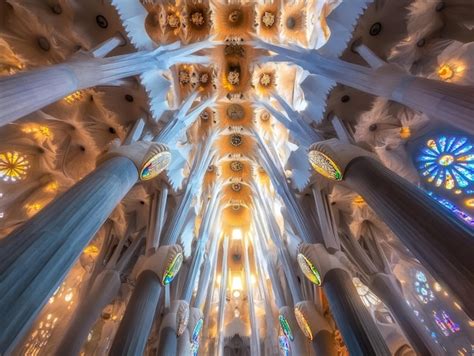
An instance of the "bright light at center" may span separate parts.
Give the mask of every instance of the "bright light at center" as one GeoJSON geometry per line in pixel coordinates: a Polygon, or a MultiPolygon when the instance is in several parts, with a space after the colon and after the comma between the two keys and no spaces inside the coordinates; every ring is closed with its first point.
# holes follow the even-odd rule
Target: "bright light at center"
{"type": "Polygon", "coordinates": [[[232,293],[236,299],[237,298],[240,296],[240,292],[243,288],[242,283],[242,278],[239,277],[241,276],[234,276],[232,279],[232,293]],[[235,292],[238,292],[238,296],[236,296],[237,293],[235,292]]]}
{"type": "Polygon", "coordinates": [[[232,240],[242,240],[242,230],[237,228],[232,230],[232,240]]]}

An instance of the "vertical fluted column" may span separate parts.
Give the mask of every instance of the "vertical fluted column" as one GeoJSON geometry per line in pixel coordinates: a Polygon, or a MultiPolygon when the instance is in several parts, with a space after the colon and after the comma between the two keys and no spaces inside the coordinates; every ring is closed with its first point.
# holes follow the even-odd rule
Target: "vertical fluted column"
{"type": "Polygon", "coordinates": [[[464,309],[469,316],[474,316],[474,306],[471,299],[474,294],[474,245],[472,238],[472,233],[422,191],[369,157],[357,157],[350,162],[345,171],[344,180],[348,186],[361,195],[367,203],[392,230],[431,274],[437,279],[449,286],[459,299],[464,309]]]}
{"type": "Polygon", "coordinates": [[[6,353],[23,334],[72,266],[83,250],[115,207],[138,179],[137,169],[132,160],[124,157],[115,157],[103,164],[19,228],[0,241],[0,313],[2,317],[0,321],[0,353],[6,353]]]}
{"type": "Polygon", "coordinates": [[[336,268],[329,271],[325,274],[323,287],[330,305],[330,308],[350,353],[356,355],[391,355],[371,316],[358,295],[349,273],[342,269],[336,268]]]}
{"type": "Polygon", "coordinates": [[[418,355],[430,355],[441,351],[439,350],[430,350],[428,347],[428,343],[422,338],[423,327],[416,318],[415,314],[413,312],[408,306],[404,297],[395,284],[395,281],[387,275],[379,273],[372,277],[370,286],[373,291],[385,304],[389,308],[402,330],[404,334],[418,355]]]}
{"type": "Polygon", "coordinates": [[[313,349],[317,356],[337,356],[337,351],[336,346],[333,334],[327,330],[322,330],[317,333],[312,341],[313,349]]]}
{"type": "Polygon", "coordinates": [[[143,354],[153,322],[156,308],[161,294],[162,288],[160,281],[156,274],[149,270],[145,270],[138,276],[135,288],[127,305],[126,311],[115,336],[113,344],[110,351],[110,355],[139,355],[143,354]]]}
{"type": "Polygon", "coordinates": [[[59,356],[62,355],[79,355],[82,345],[87,338],[91,328],[103,309],[117,294],[121,286],[120,273],[115,270],[104,270],[96,279],[93,284],[91,289],[85,297],[85,300],[79,301],[79,305],[75,311],[67,330],[55,354],[59,356]]]}
{"type": "Polygon", "coordinates": [[[138,261],[138,274],[136,286],[128,303],[123,317],[121,321],[110,351],[110,355],[116,356],[121,355],[142,355],[144,351],[153,323],[156,309],[159,301],[163,285],[168,285],[179,271],[183,257],[181,247],[176,245],[161,246],[153,255],[145,257],[138,261]]]}
{"type": "MultiPolygon", "coordinates": [[[[360,298],[354,285],[350,274],[346,267],[347,261],[343,253],[338,251],[331,255],[322,244],[301,244],[298,248],[298,263],[305,276],[317,285],[321,285],[327,297],[330,309],[350,353],[356,355],[390,355],[390,352],[372,317],[360,298]]],[[[299,310],[300,320],[305,319],[309,323],[300,323],[321,327],[317,332],[328,328],[321,328],[322,323],[310,315],[316,309],[300,303],[294,308],[299,310]]]]}
{"type": "Polygon", "coordinates": [[[337,58],[321,56],[317,50],[309,51],[305,49],[287,48],[272,44],[260,42],[260,46],[276,53],[276,61],[290,61],[300,66],[312,74],[316,74],[362,91],[396,101],[413,109],[424,113],[430,117],[443,121],[470,133],[474,133],[474,125],[472,125],[472,117],[474,117],[474,103],[472,99],[474,92],[474,87],[417,77],[410,74],[395,64],[383,64],[379,61],[375,62],[373,56],[369,59],[376,68],[369,68],[343,61],[337,58]]]}
{"type": "Polygon", "coordinates": [[[116,80],[135,75],[151,69],[155,66],[151,52],[140,52],[108,58],[95,58],[86,54],[80,55],[65,63],[20,73],[0,78],[0,126],[8,123],[65,97],[74,91],[112,82],[116,80]]]}

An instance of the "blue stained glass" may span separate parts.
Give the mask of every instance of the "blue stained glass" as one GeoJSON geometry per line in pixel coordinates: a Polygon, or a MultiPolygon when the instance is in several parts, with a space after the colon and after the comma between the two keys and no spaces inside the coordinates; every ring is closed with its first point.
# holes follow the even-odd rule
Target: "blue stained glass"
{"type": "Polygon", "coordinates": [[[442,136],[444,137],[440,137],[438,141],[438,145],[440,153],[441,152],[445,152],[446,144],[446,137],[442,136]]]}
{"type": "Polygon", "coordinates": [[[425,177],[428,182],[433,184],[438,187],[443,187],[448,190],[453,190],[469,188],[474,180],[474,145],[469,141],[467,137],[447,136],[439,136],[439,137],[427,140],[424,146],[420,149],[420,153],[416,160],[421,175],[425,177]]]}

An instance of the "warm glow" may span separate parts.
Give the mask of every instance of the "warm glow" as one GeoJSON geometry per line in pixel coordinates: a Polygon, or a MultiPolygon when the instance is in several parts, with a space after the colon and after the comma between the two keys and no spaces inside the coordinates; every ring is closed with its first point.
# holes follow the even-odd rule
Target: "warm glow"
{"type": "Polygon", "coordinates": [[[82,99],[84,95],[83,95],[82,91],[77,91],[65,97],[64,99],[68,104],[72,104],[82,99]]]}
{"type": "Polygon", "coordinates": [[[53,193],[57,191],[59,187],[59,186],[58,182],[54,181],[53,181],[49,183],[44,187],[44,191],[46,192],[53,193]]]}
{"type": "Polygon", "coordinates": [[[455,73],[454,70],[451,65],[447,64],[443,64],[445,65],[440,66],[438,70],[438,75],[440,79],[444,80],[448,80],[452,79],[455,73]]]}
{"type": "Polygon", "coordinates": [[[234,291],[239,290],[237,291],[242,291],[243,289],[242,280],[240,276],[234,276],[232,280],[232,290],[234,291]]]}
{"type": "Polygon", "coordinates": [[[403,139],[408,139],[411,135],[410,127],[406,126],[404,126],[400,128],[400,137],[403,139]]]}
{"type": "Polygon", "coordinates": [[[41,203],[37,202],[36,203],[32,203],[28,204],[25,205],[25,210],[28,217],[32,217],[33,216],[43,208],[43,206],[41,203]]]}
{"type": "Polygon", "coordinates": [[[232,240],[242,240],[243,234],[242,235],[242,230],[238,228],[236,228],[232,230],[232,240]]]}
{"type": "Polygon", "coordinates": [[[465,200],[465,205],[470,208],[474,208],[474,198],[470,198],[465,200]]]}
{"type": "Polygon", "coordinates": [[[22,128],[22,132],[30,134],[33,134],[36,139],[42,140],[47,139],[51,139],[53,138],[52,134],[50,130],[47,126],[43,126],[35,124],[27,124],[22,128]]]}
{"type": "Polygon", "coordinates": [[[3,181],[8,182],[15,182],[23,179],[26,177],[27,171],[30,168],[29,163],[25,156],[17,152],[6,152],[4,153],[0,153],[0,177],[3,181]]]}
{"type": "Polygon", "coordinates": [[[358,206],[362,205],[366,202],[365,201],[362,196],[358,195],[353,199],[353,203],[358,206]]]}
{"type": "Polygon", "coordinates": [[[87,254],[95,255],[99,253],[99,250],[97,246],[93,245],[90,245],[86,247],[83,252],[87,254]]]}

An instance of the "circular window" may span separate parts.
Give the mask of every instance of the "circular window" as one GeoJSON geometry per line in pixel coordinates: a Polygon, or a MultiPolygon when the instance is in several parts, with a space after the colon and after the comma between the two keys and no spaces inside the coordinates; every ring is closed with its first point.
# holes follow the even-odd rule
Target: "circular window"
{"type": "Polygon", "coordinates": [[[227,109],[227,115],[230,119],[235,120],[239,120],[244,118],[244,110],[242,106],[238,104],[231,104],[227,109]]]}
{"type": "Polygon", "coordinates": [[[231,187],[233,191],[237,192],[241,191],[241,187],[242,188],[240,183],[232,183],[231,187]]]}
{"type": "Polygon", "coordinates": [[[239,161],[233,161],[230,163],[230,167],[232,171],[237,172],[241,171],[243,168],[243,164],[239,161]]]}
{"type": "Polygon", "coordinates": [[[372,36],[376,36],[380,34],[382,30],[382,24],[380,22],[376,22],[370,27],[369,34],[372,36]]]}
{"type": "Polygon", "coordinates": [[[99,27],[105,29],[108,27],[108,22],[106,18],[102,15],[97,15],[96,18],[96,22],[99,27]]]}
{"type": "Polygon", "coordinates": [[[238,134],[233,134],[231,137],[231,144],[236,147],[240,146],[242,143],[242,136],[238,134]]]}

